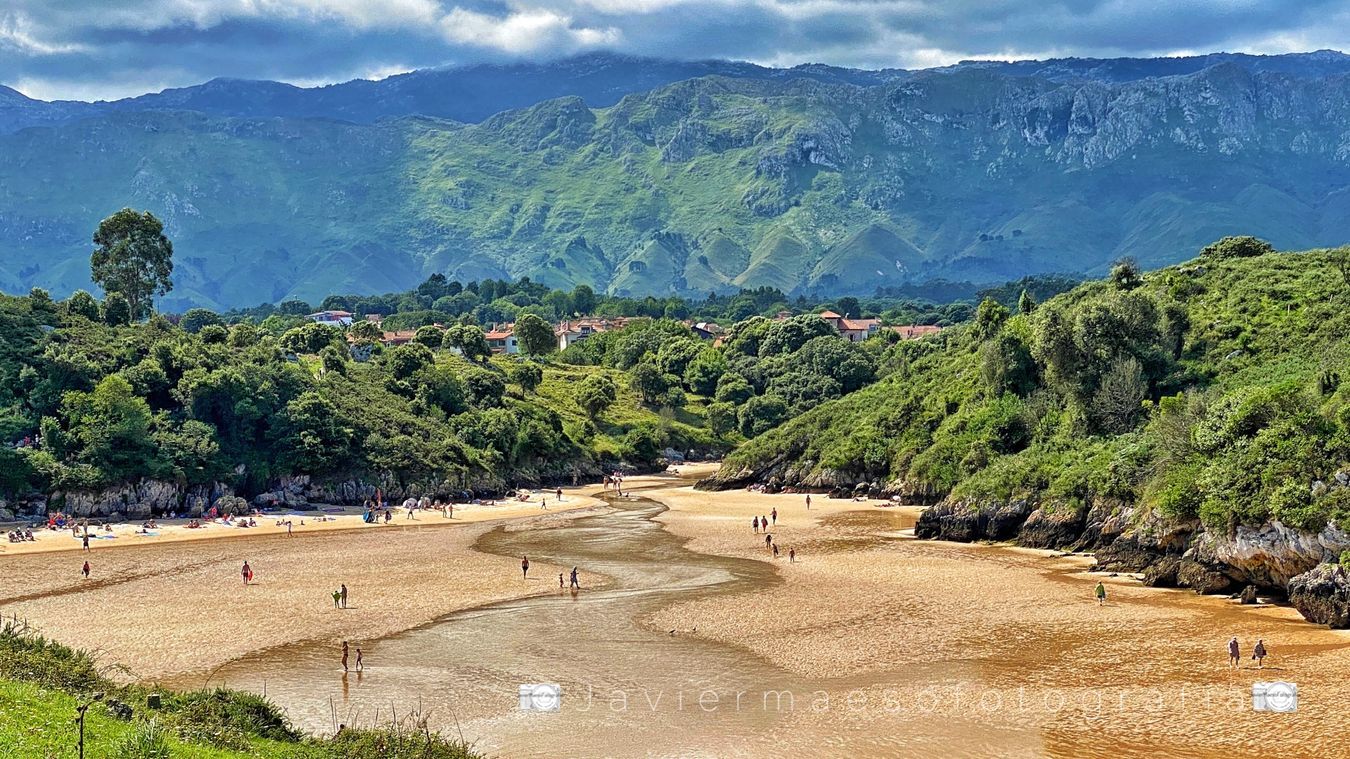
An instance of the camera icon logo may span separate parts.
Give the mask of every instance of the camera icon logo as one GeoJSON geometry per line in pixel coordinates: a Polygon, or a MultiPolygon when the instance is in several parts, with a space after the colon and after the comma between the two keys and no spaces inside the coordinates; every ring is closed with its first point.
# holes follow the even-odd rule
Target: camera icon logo
{"type": "Polygon", "coordinates": [[[1274,682],[1257,682],[1252,685],[1252,703],[1254,711],[1283,712],[1296,712],[1298,696],[1296,683],[1276,681],[1274,682]]]}
{"type": "Polygon", "coordinates": [[[519,707],[520,711],[539,712],[560,712],[562,693],[560,685],[555,683],[536,683],[534,684],[521,684],[518,689],[519,707]]]}

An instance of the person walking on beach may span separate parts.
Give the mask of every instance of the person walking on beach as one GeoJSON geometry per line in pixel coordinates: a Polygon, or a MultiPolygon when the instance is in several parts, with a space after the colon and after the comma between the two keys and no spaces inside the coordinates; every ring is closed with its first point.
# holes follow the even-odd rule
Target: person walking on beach
{"type": "Polygon", "coordinates": [[[578,572],[577,567],[574,566],[571,571],[570,576],[570,587],[579,590],[580,588],[578,577],[578,572]]]}
{"type": "Polygon", "coordinates": [[[777,511],[775,507],[771,512],[772,523],[776,526],[777,511]]]}
{"type": "Polygon", "coordinates": [[[759,520],[757,515],[752,518],[752,527],[753,531],[757,534],[759,533],[759,520]]]}
{"type": "Polygon", "coordinates": [[[341,594],[341,590],[334,590],[331,595],[332,595],[335,610],[340,608],[341,594]]]}
{"type": "Polygon", "coordinates": [[[340,589],[340,598],[341,608],[346,609],[348,604],[348,590],[346,584],[341,584],[340,589]]]}
{"type": "Polygon", "coordinates": [[[82,572],[84,579],[88,579],[90,575],[91,569],[89,562],[87,560],[83,563],[82,572]]]}
{"type": "Polygon", "coordinates": [[[250,584],[253,577],[253,571],[246,559],[243,563],[241,570],[241,575],[243,582],[246,586],[250,584]]]}
{"type": "Polygon", "coordinates": [[[341,647],[341,662],[345,674],[349,669],[348,665],[349,653],[349,646],[348,642],[344,640],[341,647]]]}
{"type": "Polygon", "coordinates": [[[811,506],[811,496],[808,492],[805,497],[806,509],[809,510],[811,506]]]}
{"type": "Polygon", "coordinates": [[[523,556],[521,563],[522,575],[523,579],[527,579],[528,570],[530,565],[527,556],[523,556]]]}
{"type": "Polygon", "coordinates": [[[1254,648],[1253,659],[1258,662],[1258,669],[1263,668],[1263,661],[1267,654],[1267,650],[1262,639],[1259,638],[1254,648]]]}
{"type": "Polygon", "coordinates": [[[562,488],[558,487],[556,490],[556,498],[559,503],[561,503],[563,499],[562,488]]]}
{"type": "Polygon", "coordinates": [[[565,589],[564,580],[564,573],[560,572],[558,576],[559,588],[561,590],[565,589]]]}
{"type": "Polygon", "coordinates": [[[776,559],[779,557],[779,549],[776,544],[771,546],[772,550],[773,558],[776,559]]]}
{"type": "Polygon", "coordinates": [[[1240,668],[1240,646],[1237,637],[1233,636],[1230,640],[1227,645],[1229,657],[1230,668],[1240,668]]]}
{"type": "Polygon", "coordinates": [[[765,541],[766,548],[772,548],[772,535],[767,533],[766,532],[765,541]]]}
{"type": "Polygon", "coordinates": [[[795,548],[789,548],[789,563],[795,563],[795,548]]]}
{"type": "Polygon", "coordinates": [[[86,527],[86,529],[82,538],[82,550],[86,552],[90,551],[90,538],[86,527]]]}
{"type": "Polygon", "coordinates": [[[355,667],[357,672],[363,672],[363,653],[361,648],[357,645],[356,650],[356,654],[355,667]]]}
{"type": "Polygon", "coordinates": [[[447,511],[448,509],[448,518],[453,519],[454,517],[454,502],[448,504],[447,511]]]}
{"type": "Polygon", "coordinates": [[[1106,599],[1107,593],[1103,582],[1099,580],[1094,590],[1095,597],[1099,605],[1103,605],[1106,599]]]}

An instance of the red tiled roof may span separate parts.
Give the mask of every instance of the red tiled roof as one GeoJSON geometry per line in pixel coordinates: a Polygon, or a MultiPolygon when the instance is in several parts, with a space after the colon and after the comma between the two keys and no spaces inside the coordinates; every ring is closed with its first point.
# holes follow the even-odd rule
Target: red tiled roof
{"type": "Polygon", "coordinates": [[[842,318],[840,314],[834,312],[829,310],[821,312],[820,317],[824,319],[838,319],[842,318]]]}
{"type": "Polygon", "coordinates": [[[848,319],[840,319],[840,329],[854,331],[868,331],[881,323],[878,319],[858,319],[854,320],[848,319]]]}
{"type": "Polygon", "coordinates": [[[513,330],[509,329],[498,330],[494,329],[485,333],[485,338],[489,340],[505,340],[513,335],[513,330]]]}

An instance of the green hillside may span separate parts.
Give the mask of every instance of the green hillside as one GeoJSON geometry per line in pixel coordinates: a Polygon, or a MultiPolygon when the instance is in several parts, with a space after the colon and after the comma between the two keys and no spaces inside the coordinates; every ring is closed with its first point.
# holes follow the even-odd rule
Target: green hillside
{"type": "Polygon", "coordinates": [[[1138,278],[1128,267],[1038,305],[1029,313],[1011,315],[991,301],[981,306],[974,322],[926,340],[895,345],[881,358],[888,377],[851,395],[821,405],[750,441],[728,457],[714,484],[730,486],[756,480],[830,487],[876,482],[886,489],[934,498],[949,495],[1059,503],[1082,509],[1099,497],[1142,504],[1175,518],[1198,517],[1211,527],[1277,520],[1317,531],[1330,520],[1350,525],[1348,490],[1325,485],[1350,462],[1350,283],[1350,249],[1240,257],[1206,256],[1138,278]]]}
{"type": "Polygon", "coordinates": [[[1256,233],[1287,249],[1340,244],[1350,237],[1350,161],[1342,148],[1341,125],[1350,120],[1350,78],[1298,78],[1218,66],[1187,75],[1117,83],[1057,81],[976,68],[928,72],[870,86],[806,79],[699,78],[625,97],[610,108],[591,109],[576,97],[549,101],[470,125],[412,117],[359,125],[321,119],[245,119],[171,111],[121,112],[0,135],[0,290],[22,292],[38,284],[61,296],[87,283],[88,230],[111,211],[128,205],[156,213],[177,245],[179,266],[166,308],[246,306],[293,297],[314,301],[331,292],[403,291],[436,271],[460,280],[525,276],[561,288],[584,282],[612,293],[663,294],[774,286],[790,293],[860,293],[939,278],[993,283],[1040,272],[1079,271],[1100,274],[1124,255],[1152,268],[1178,261],[1209,240],[1228,234],[1256,233]]]}

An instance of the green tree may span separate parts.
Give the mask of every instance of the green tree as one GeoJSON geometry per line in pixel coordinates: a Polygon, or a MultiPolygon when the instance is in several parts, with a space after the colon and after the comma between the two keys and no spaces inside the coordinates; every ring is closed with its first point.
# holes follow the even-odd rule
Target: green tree
{"type": "Polygon", "coordinates": [[[74,460],[94,466],[108,481],[115,481],[145,470],[147,463],[155,461],[155,448],[150,436],[151,411],[146,401],[136,395],[130,382],[119,374],[112,374],[100,380],[91,393],[68,392],[62,400],[61,408],[67,444],[74,460]]]}
{"type": "Polygon", "coordinates": [[[1217,259],[1254,257],[1275,252],[1275,247],[1268,242],[1252,236],[1229,236],[1221,239],[1204,247],[1199,254],[1203,257],[1217,259]]]}
{"type": "Polygon", "coordinates": [[[204,345],[210,345],[225,344],[228,338],[229,334],[227,330],[223,325],[217,324],[209,324],[201,328],[198,334],[199,338],[204,345]]]}
{"type": "Polygon", "coordinates": [[[779,425],[786,419],[788,408],[786,403],[782,398],[772,395],[763,395],[749,399],[739,410],[738,417],[740,431],[747,437],[754,437],[779,425]]]}
{"type": "Polygon", "coordinates": [[[1116,288],[1125,291],[1136,289],[1143,284],[1142,274],[1137,263],[1131,258],[1123,258],[1113,266],[1110,273],[1110,280],[1116,288]]]}
{"type": "Polygon", "coordinates": [[[65,303],[66,313],[97,322],[100,316],[98,303],[91,294],[84,290],[76,290],[65,303]]]}
{"type": "Polygon", "coordinates": [[[727,362],[721,351],[711,348],[707,348],[688,364],[684,373],[684,383],[692,392],[705,396],[712,396],[721,377],[727,372],[728,366],[727,362]]]}
{"type": "Polygon", "coordinates": [[[737,417],[735,405],[729,403],[711,403],[707,409],[706,420],[709,428],[715,435],[726,435],[737,428],[737,417]]]}
{"type": "Polygon", "coordinates": [[[222,319],[214,312],[203,308],[193,308],[184,313],[179,323],[180,328],[191,334],[196,334],[204,327],[208,325],[223,325],[222,319]]]}
{"type": "Polygon", "coordinates": [[[329,344],[322,349],[319,354],[323,371],[346,375],[350,356],[349,352],[333,344],[329,344]]]}
{"type": "Polygon", "coordinates": [[[342,424],[342,415],[334,404],[315,391],[307,391],[287,403],[281,415],[280,429],[291,465],[300,471],[308,473],[321,473],[329,471],[347,458],[353,432],[342,424]]]}
{"type": "Polygon", "coordinates": [[[541,384],[543,377],[543,371],[538,365],[531,362],[522,362],[509,367],[510,380],[527,392],[532,392],[541,384]]]}
{"type": "Polygon", "coordinates": [[[443,329],[432,325],[427,325],[418,328],[415,333],[413,339],[414,341],[434,350],[442,346],[443,338],[443,329]]]}
{"type": "Polygon", "coordinates": [[[523,352],[536,356],[548,353],[556,349],[557,344],[553,329],[545,320],[536,315],[527,313],[523,315],[515,322],[514,333],[523,352]]]}
{"type": "Polygon", "coordinates": [[[311,322],[289,330],[283,334],[280,341],[281,347],[288,352],[296,354],[317,354],[325,347],[341,340],[341,333],[334,327],[328,325],[311,322]]]}
{"type": "Polygon", "coordinates": [[[483,362],[491,357],[491,349],[487,341],[483,330],[474,325],[455,325],[446,330],[442,344],[445,348],[458,350],[466,359],[483,362]]]}
{"type": "Polygon", "coordinates": [[[976,339],[985,340],[995,335],[1009,316],[1008,309],[992,298],[985,298],[979,305],[976,311],[973,329],[976,339]]]}
{"type": "Polygon", "coordinates": [[[617,388],[609,377],[602,375],[590,375],[579,383],[576,394],[576,401],[578,405],[588,417],[594,419],[602,413],[617,399],[617,388]]]}
{"type": "Polygon", "coordinates": [[[373,322],[366,320],[360,320],[352,323],[348,328],[347,333],[360,342],[373,343],[382,339],[383,333],[381,327],[373,322]]]}
{"type": "Polygon", "coordinates": [[[165,295],[172,289],[173,245],[163,233],[163,224],[148,211],[139,214],[129,208],[125,208],[102,220],[92,238],[96,247],[91,257],[91,279],[108,293],[118,293],[127,300],[134,321],[149,316],[155,295],[165,295]]]}
{"type": "Polygon", "coordinates": [[[1029,291],[1023,288],[1019,296],[1017,305],[1019,314],[1028,315],[1032,313],[1036,307],[1036,303],[1029,291]]]}
{"type": "Polygon", "coordinates": [[[474,368],[465,372],[463,379],[467,388],[470,403],[476,408],[485,409],[493,408],[501,405],[505,390],[505,384],[500,375],[487,369],[474,368]]]}
{"type": "Polygon", "coordinates": [[[109,292],[102,303],[102,316],[105,323],[114,326],[124,326],[130,324],[133,318],[133,312],[130,303],[120,292],[109,292]]]}
{"type": "Polygon", "coordinates": [[[419,371],[435,364],[435,357],[431,350],[422,344],[413,342],[396,347],[385,355],[384,362],[395,380],[407,380],[419,371]]]}
{"type": "Polygon", "coordinates": [[[594,314],[597,304],[597,299],[594,291],[589,285],[581,284],[575,287],[571,294],[571,301],[573,309],[576,313],[583,315],[594,314]]]}
{"type": "Polygon", "coordinates": [[[735,373],[727,373],[718,381],[715,396],[715,400],[719,402],[725,402],[737,405],[747,402],[754,394],[754,389],[744,377],[735,373]]]}
{"type": "Polygon", "coordinates": [[[634,367],[630,373],[630,383],[632,387],[641,397],[644,403],[651,404],[657,403],[661,395],[668,389],[671,384],[667,376],[663,373],[653,363],[643,362],[634,367]]]}
{"type": "Polygon", "coordinates": [[[649,466],[656,464],[662,458],[665,441],[660,430],[652,426],[644,424],[634,428],[625,435],[622,442],[623,458],[633,463],[649,466]]]}

